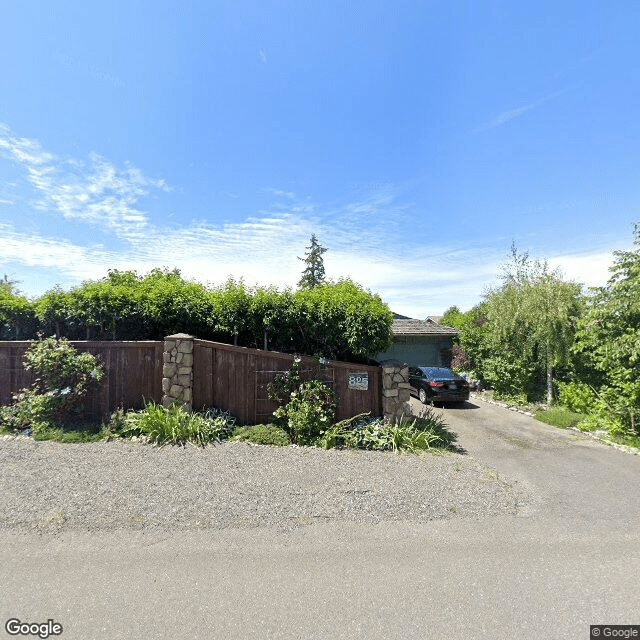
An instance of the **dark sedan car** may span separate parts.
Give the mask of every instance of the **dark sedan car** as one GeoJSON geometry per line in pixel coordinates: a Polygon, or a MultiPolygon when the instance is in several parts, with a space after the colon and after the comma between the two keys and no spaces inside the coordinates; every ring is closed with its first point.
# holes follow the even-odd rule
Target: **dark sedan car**
{"type": "Polygon", "coordinates": [[[463,402],[469,400],[469,383],[462,377],[446,368],[424,366],[426,367],[409,367],[409,380],[411,388],[411,392],[417,396],[423,404],[430,402],[463,402]]]}

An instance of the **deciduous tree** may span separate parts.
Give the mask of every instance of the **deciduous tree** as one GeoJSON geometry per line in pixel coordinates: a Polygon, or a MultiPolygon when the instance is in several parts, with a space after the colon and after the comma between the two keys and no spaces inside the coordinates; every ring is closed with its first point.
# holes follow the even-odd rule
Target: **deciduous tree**
{"type": "Polygon", "coordinates": [[[634,435],[640,434],[640,224],[636,224],[634,230],[634,251],[614,251],[614,263],[610,269],[612,275],[606,286],[592,290],[593,294],[587,301],[587,311],[580,322],[574,351],[587,357],[596,368],[605,374],[605,383],[599,390],[600,399],[611,413],[634,435]]]}

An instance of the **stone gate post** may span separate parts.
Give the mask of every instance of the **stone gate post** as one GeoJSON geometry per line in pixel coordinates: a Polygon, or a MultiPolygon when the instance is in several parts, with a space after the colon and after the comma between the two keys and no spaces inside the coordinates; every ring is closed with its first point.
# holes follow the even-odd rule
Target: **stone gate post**
{"type": "Polygon", "coordinates": [[[409,371],[407,366],[397,361],[385,361],[382,365],[383,374],[382,377],[382,387],[383,417],[392,422],[399,418],[403,415],[407,416],[411,415],[410,402],[410,398],[409,371]]]}
{"type": "Polygon", "coordinates": [[[163,405],[168,405],[178,401],[185,409],[191,410],[193,397],[193,361],[194,337],[187,334],[180,333],[165,337],[164,343],[162,388],[163,392],[163,405]]]}

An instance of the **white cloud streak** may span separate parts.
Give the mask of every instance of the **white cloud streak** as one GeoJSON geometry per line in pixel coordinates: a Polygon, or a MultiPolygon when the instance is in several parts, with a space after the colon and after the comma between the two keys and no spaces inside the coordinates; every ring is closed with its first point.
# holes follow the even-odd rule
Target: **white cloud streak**
{"type": "Polygon", "coordinates": [[[554,99],[567,92],[570,89],[563,89],[550,94],[528,104],[518,107],[506,110],[502,112],[487,123],[474,130],[474,133],[476,133],[492,129],[521,116],[528,112],[533,110],[554,99]]]}

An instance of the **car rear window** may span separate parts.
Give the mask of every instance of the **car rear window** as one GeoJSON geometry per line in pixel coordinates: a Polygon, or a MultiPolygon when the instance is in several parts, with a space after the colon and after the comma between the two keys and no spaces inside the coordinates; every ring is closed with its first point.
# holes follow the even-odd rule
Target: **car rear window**
{"type": "Polygon", "coordinates": [[[453,373],[450,369],[445,368],[431,367],[421,367],[420,369],[426,374],[428,378],[434,379],[445,380],[457,379],[460,377],[458,375],[453,373]]]}

